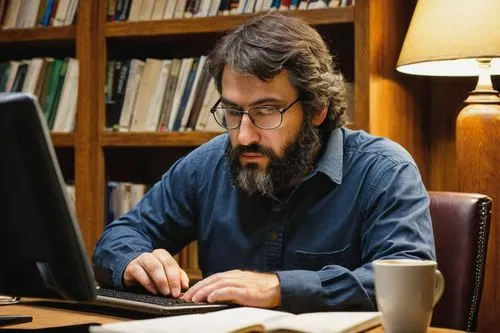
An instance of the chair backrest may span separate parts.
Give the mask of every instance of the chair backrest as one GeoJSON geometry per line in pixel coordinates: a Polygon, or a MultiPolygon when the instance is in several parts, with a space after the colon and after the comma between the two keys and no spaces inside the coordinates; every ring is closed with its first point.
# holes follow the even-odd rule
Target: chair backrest
{"type": "Polygon", "coordinates": [[[431,325],[438,327],[443,327],[468,331],[475,331],[476,323],[482,291],[488,239],[490,225],[491,199],[485,195],[453,192],[429,192],[430,198],[430,209],[434,231],[438,268],[442,273],[445,279],[445,289],[441,299],[435,307],[431,325]]]}

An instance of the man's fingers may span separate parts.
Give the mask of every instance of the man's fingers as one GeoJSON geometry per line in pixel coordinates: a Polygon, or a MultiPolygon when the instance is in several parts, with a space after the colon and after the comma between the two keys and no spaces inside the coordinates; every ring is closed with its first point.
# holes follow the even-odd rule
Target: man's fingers
{"type": "Polygon", "coordinates": [[[197,293],[200,290],[214,282],[218,277],[221,274],[219,273],[211,276],[198,282],[187,290],[181,298],[187,301],[192,301],[192,299],[193,295],[197,293]]]}
{"type": "Polygon", "coordinates": [[[164,295],[170,294],[174,297],[178,297],[181,293],[181,287],[186,289],[189,288],[189,279],[185,271],[183,271],[173,257],[165,249],[158,249],[150,253],[144,253],[130,262],[126,268],[123,277],[125,286],[131,286],[136,283],[140,283],[149,291],[156,294],[160,292],[164,295]]]}
{"type": "Polygon", "coordinates": [[[181,270],[178,264],[172,256],[166,251],[162,249],[157,250],[153,251],[153,256],[162,264],[163,270],[167,280],[168,288],[168,293],[164,293],[166,294],[171,293],[173,297],[179,297],[181,290],[181,270]]]}
{"type": "Polygon", "coordinates": [[[181,270],[181,287],[184,289],[188,289],[189,287],[189,278],[186,272],[182,269],[181,270]]]}
{"type": "Polygon", "coordinates": [[[240,282],[234,279],[225,277],[221,277],[216,279],[211,280],[207,280],[204,284],[202,284],[195,290],[191,296],[191,301],[195,302],[199,302],[206,301],[208,296],[215,291],[230,287],[238,287],[240,282]]]}
{"type": "Polygon", "coordinates": [[[150,292],[154,294],[158,294],[158,290],[155,284],[141,265],[134,261],[130,263],[126,270],[128,271],[128,276],[124,281],[126,286],[130,286],[137,282],[143,286],[150,292]]]}
{"type": "Polygon", "coordinates": [[[155,256],[148,253],[138,257],[138,262],[140,266],[144,269],[158,289],[162,294],[166,295],[170,294],[169,283],[168,283],[164,268],[162,264],[155,256]]]}
{"type": "Polygon", "coordinates": [[[244,289],[239,288],[235,287],[226,287],[219,289],[215,290],[208,295],[206,300],[208,303],[225,302],[231,302],[240,304],[244,304],[245,302],[244,289]]]}

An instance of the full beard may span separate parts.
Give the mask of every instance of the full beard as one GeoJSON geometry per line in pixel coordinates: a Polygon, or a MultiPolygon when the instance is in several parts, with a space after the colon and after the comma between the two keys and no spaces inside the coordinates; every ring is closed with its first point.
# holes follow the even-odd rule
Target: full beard
{"type": "Polygon", "coordinates": [[[306,119],[303,123],[301,130],[294,141],[287,143],[285,148],[283,157],[280,158],[272,149],[254,143],[250,145],[246,146],[239,145],[233,148],[229,142],[226,148],[226,154],[229,160],[232,182],[240,189],[250,195],[257,195],[270,197],[279,190],[284,189],[291,185],[293,181],[300,179],[310,173],[313,169],[318,155],[322,147],[322,141],[319,129],[314,126],[306,119]],[[242,166],[240,162],[240,158],[241,154],[246,152],[259,153],[267,157],[269,161],[268,166],[264,169],[260,168],[257,164],[253,163],[242,166]]]}

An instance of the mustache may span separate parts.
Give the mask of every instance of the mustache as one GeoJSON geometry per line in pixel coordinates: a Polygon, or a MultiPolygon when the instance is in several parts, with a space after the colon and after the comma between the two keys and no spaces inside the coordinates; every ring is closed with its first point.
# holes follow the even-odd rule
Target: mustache
{"type": "Polygon", "coordinates": [[[273,151],[269,148],[264,147],[256,143],[253,143],[249,145],[239,145],[232,148],[231,149],[231,157],[235,159],[239,159],[240,155],[244,153],[259,153],[269,158],[271,158],[275,155],[273,151]]]}

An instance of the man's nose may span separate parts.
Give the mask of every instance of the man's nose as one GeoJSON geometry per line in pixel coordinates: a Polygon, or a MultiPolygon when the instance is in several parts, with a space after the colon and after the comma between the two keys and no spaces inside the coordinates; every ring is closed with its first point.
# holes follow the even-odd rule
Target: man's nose
{"type": "Polygon", "coordinates": [[[258,142],[259,136],[258,129],[252,122],[250,118],[246,113],[242,117],[240,126],[238,129],[238,134],[237,138],[240,145],[250,145],[251,143],[258,142]]]}

